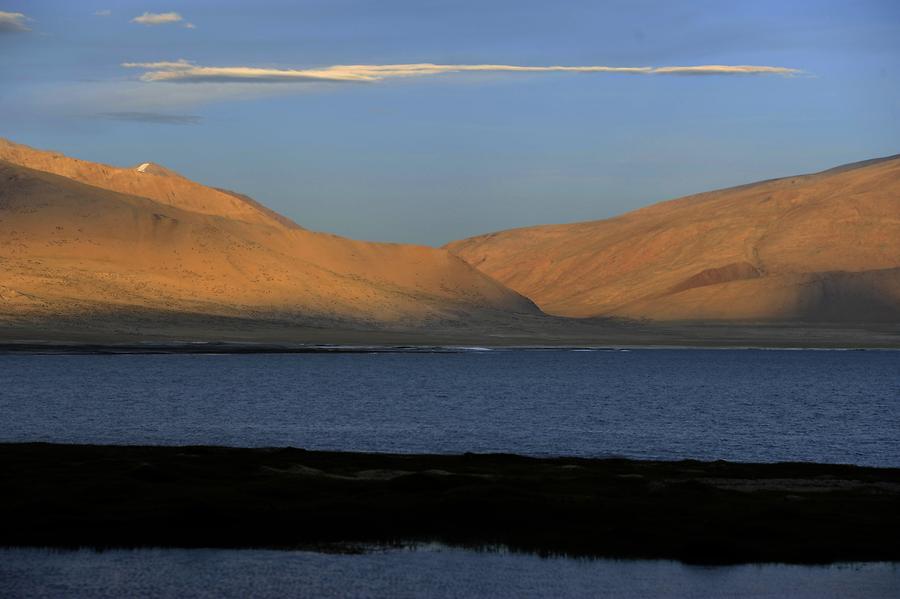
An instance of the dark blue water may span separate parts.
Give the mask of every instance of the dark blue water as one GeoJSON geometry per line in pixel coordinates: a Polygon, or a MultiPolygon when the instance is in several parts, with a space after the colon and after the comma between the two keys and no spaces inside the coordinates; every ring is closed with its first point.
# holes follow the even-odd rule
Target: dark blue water
{"type": "Polygon", "coordinates": [[[439,547],[429,547],[415,551],[403,550],[379,551],[362,555],[333,555],[296,551],[237,550],[118,550],[99,553],[88,550],[56,552],[34,549],[0,550],[0,596],[39,598],[119,598],[123,597],[234,598],[414,598],[444,599],[470,597],[498,599],[600,597],[705,599],[711,597],[741,599],[893,599],[900,595],[900,566],[882,563],[836,565],[825,567],[758,565],[723,567],[699,567],[664,561],[578,560],[503,553],[484,553],[439,547]]]}
{"type": "MultiPolygon", "coordinates": [[[[255,355],[0,356],[0,441],[35,441],[260,446],[289,445],[320,449],[409,452],[503,451],[529,454],[720,459],[751,461],[802,460],[900,467],[900,352],[703,350],[559,351],[255,355]]],[[[552,559],[503,553],[483,553],[439,547],[345,555],[247,550],[162,550],[53,552],[35,549],[0,549],[0,596],[57,597],[597,597],[896,597],[900,591],[900,572],[895,564],[864,564],[809,567],[771,565],[701,568],[671,562],[552,559]]]]}
{"type": "Polygon", "coordinates": [[[293,446],[318,449],[396,452],[510,452],[541,455],[623,456],[639,458],[686,458],[767,461],[798,460],[900,467],[900,351],[855,351],[659,350],[621,351],[470,351],[454,353],[227,355],[0,356],[0,441],[36,441],[147,444],[216,444],[240,446],[293,446]]]}

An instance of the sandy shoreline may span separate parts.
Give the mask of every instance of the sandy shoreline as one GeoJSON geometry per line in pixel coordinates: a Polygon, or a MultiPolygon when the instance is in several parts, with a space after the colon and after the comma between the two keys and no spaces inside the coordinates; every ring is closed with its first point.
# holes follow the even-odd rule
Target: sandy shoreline
{"type": "Polygon", "coordinates": [[[671,323],[602,319],[577,320],[542,316],[522,316],[486,322],[443,323],[405,328],[393,328],[364,323],[304,323],[293,320],[244,318],[144,311],[136,311],[78,319],[58,318],[43,320],[0,319],[0,351],[135,351],[149,348],[176,351],[206,351],[205,346],[216,346],[226,352],[305,351],[309,348],[338,347],[386,348],[407,347],[507,347],[618,348],[641,347],[772,348],[900,348],[900,324],[798,323],[671,323]]]}
{"type": "Polygon", "coordinates": [[[700,345],[624,345],[602,346],[560,345],[527,345],[521,346],[487,345],[479,347],[456,345],[298,345],[216,343],[204,342],[197,343],[99,344],[73,344],[37,341],[22,343],[0,343],[0,355],[168,355],[191,354],[214,355],[303,354],[360,354],[383,353],[457,353],[487,351],[510,351],[523,352],[546,351],[607,352],[639,350],[686,350],[811,351],[900,351],[900,348],[886,347],[812,347],[700,345]]]}

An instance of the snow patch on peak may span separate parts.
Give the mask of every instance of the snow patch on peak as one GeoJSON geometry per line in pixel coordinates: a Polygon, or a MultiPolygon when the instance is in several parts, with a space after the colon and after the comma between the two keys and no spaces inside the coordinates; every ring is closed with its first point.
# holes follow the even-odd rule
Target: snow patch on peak
{"type": "Polygon", "coordinates": [[[177,173],[161,166],[159,164],[152,162],[144,162],[133,168],[133,170],[143,174],[167,177],[181,177],[177,173]]]}

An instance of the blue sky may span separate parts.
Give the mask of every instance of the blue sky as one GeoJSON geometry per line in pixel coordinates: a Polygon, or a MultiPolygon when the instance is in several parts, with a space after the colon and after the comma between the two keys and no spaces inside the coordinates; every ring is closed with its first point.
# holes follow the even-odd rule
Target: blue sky
{"type": "MultiPolygon", "coordinates": [[[[545,1],[383,0],[130,2],[0,0],[0,137],[118,166],[154,160],[201,182],[246,193],[308,227],[358,238],[436,245],[478,233],[526,225],[603,218],[672,197],[900,152],[900,2],[889,0],[823,1],[545,1]],[[410,75],[406,72],[353,81],[335,80],[335,65],[454,65],[658,67],[710,65],[793,68],[796,73],[708,74],[483,71],[410,75]],[[181,61],[188,66],[125,68],[121,64],[181,61]]],[[[357,69],[338,73],[357,80],[372,75],[357,69]]]]}

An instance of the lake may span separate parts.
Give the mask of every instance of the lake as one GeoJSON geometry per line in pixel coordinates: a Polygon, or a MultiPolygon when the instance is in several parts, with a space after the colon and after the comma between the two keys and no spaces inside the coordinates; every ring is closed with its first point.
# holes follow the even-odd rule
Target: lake
{"type": "MultiPolygon", "coordinates": [[[[900,467],[900,351],[868,351],[644,349],[613,351],[471,349],[452,351],[222,355],[0,355],[0,440],[125,444],[214,444],[240,446],[292,446],[313,449],[394,452],[508,452],[534,455],[623,456],[630,458],[834,462],[900,467]]],[[[582,560],[426,546],[341,555],[297,551],[156,549],[97,551],[0,550],[0,595],[38,597],[548,597],[811,597],[900,597],[900,567],[896,564],[841,564],[824,567],[776,565],[701,567],[665,561],[582,560]]]]}
{"type": "Polygon", "coordinates": [[[628,351],[521,350],[454,351],[223,355],[1,355],[0,365],[0,441],[35,441],[124,444],[213,444],[239,446],[292,446],[310,449],[391,452],[507,452],[533,455],[622,456],[631,458],[760,461],[812,461],[900,467],[900,351],[635,349],[628,351]]]}
{"type": "Polygon", "coordinates": [[[68,598],[171,597],[185,598],[256,597],[260,598],[311,597],[319,599],[356,597],[435,598],[484,597],[494,599],[540,597],[591,597],[704,599],[708,597],[820,599],[892,599],[900,595],[900,565],[884,563],[846,564],[819,567],[766,564],[722,567],[691,566],[669,561],[629,561],[550,558],[500,552],[486,553],[428,545],[416,550],[403,549],[379,550],[359,555],[341,555],[294,551],[239,550],[174,550],[52,551],[37,549],[0,549],[0,576],[7,596],[37,598],[64,597],[68,598]]]}

